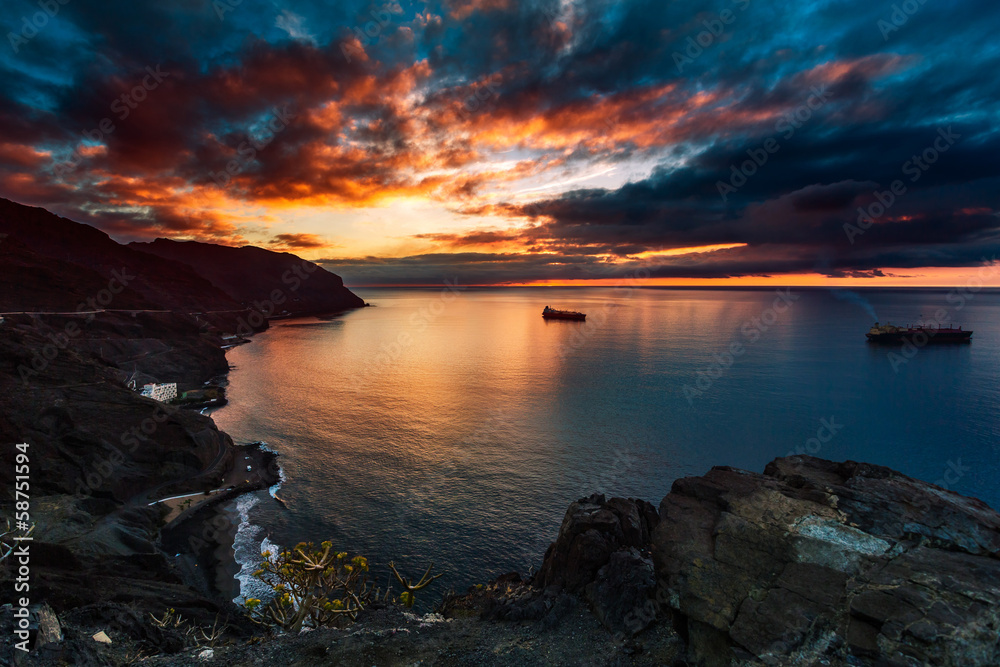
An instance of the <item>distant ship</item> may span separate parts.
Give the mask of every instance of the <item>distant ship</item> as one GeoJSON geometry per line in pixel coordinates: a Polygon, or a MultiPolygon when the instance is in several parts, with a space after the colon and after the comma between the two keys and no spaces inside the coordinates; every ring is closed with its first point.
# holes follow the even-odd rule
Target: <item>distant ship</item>
{"type": "Polygon", "coordinates": [[[543,318],[548,319],[556,319],[567,320],[584,321],[586,318],[586,314],[578,312],[557,310],[546,306],[543,312],[543,318]]]}
{"type": "Polygon", "coordinates": [[[916,326],[898,327],[890,324],[880,325],[877,321],[866,335],[869,342],[884,344],[903,344],[907,342],[921,346],[930,343],[970,343],[973,331],[950,327],[936,328],[932,327],[916,326]]]}

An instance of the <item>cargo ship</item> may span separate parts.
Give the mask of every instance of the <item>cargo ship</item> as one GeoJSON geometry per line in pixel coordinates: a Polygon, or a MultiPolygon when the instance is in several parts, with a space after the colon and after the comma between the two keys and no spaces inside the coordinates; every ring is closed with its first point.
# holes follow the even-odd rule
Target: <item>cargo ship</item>
{"type": "Polygon", "coordinates": [[[543,318],[548,319],[570,320],[579,321],[585,321],[586,314],[578,312],[557,310],[546,306],[543,312],[543,318]]]}
{"type": "Polygon", "coordinates": [[[970,343],[973,331],[952,327],[927,327],[920,325],[914,326],[900,327],[890,324],[880,325],[877,321],[866,335],[869,342],[882,344],[899,345],[908,342],[917,346],[921,346],[931,343],[970,343]]]}

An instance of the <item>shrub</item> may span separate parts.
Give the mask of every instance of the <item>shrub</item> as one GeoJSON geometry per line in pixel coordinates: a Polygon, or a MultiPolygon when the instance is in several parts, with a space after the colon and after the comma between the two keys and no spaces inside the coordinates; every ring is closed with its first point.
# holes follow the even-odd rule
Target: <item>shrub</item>
{"type": "Polygon", "coordinates": [[[218,643],[229,627],[226,623],[221,624],[218,614],[211,629],[194,626],[174,609],[170,607],[160,619],[151,613],[149,614],[154,625],[166,631],[175,633],[181,637],[186,650],[197,650],[205,648],[215,648],[218,643]]]}
{"type": "Polygon", "coordinates": [[[264,563],[253,575],[272,589],[275,595],[267,604],[258,599],[247,599],[244,603],[252,620],[262,624],[296,633],[304,627],[325,627],[355,620],[359,612],[375,601],[399,602],[409,608],[413,605],[415,592],[425,587],[442,575],[431,576],[432,564],[418,583],[414,584],[400,575],[392,562],[390,569],[404,589],[398,599],[393,599],[390,587],[383,594],[369,582],[369,566],[366,558],[358,556],[349,559],[347,553],[333,551],[331,542],[323,542],[318,548],[312,543],[301,543],[272,557],[270,552],[263,552],[264,563]]]}

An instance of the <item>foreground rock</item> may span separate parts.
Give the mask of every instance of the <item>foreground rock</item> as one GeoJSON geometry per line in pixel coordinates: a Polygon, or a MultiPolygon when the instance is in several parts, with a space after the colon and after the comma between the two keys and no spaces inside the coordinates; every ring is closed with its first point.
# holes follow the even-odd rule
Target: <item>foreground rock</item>
{"type": "Polygon", "coordinates": [[[655,508],[647,501],[616,498],[608,500],[602,495],[594,495],[571,504],[562,523],[557,539],[546,552],[542,567],[533,582],[538,588],[557,587],[572,593],[578,592],[595,580],[598,571],[608,563],[611,555],[621,549],[647,548],[652,533],[659,521],[655,508]]]}
{"type": "Polygon", "coordinates": [[[659,579],[658,597],[686,629],[690,660],[698,664],[1000,665],[1000,559],[1000,516],[983,503],[904,476],[887,468],[860,463],[835,463],[808,457],[777,459],[760,474],[718,467],[703,477],[678,480],[660,506],[661,522],[654,533],[652,551],[659,579]]]}
{"type": "Polygon", "coordinates": [[[584,607],[574,609],[554,628],[543,628],[539,624],[444,618],[437,614],[417,615],[390,606],[363,614],[354,625],[341,629],[323,629],[278,638],[226,640],[209,649],[188,650],[151,656],[143,647],[181,640],[173,632],[149,629],[148,624],[134,625],[126,608],[88,620],[78,613],[69,618],[71,639],[25,657],[19,664],[26,666],[73,665],[122,665],[137,664],[153,667],[184,667],[192,665],[249,666],[272,665],[310,667],[408,667],[414,665],[508,667],[598,667],[608,665],[633,665],[653,667],[672,665],[680,647],[674,639],[648,640],[642,647],[610,636],[584,607]],[[91,638],[95,628],[107,628],[112,645],[99,644],[91,638]],[[145,633],[145,640],[132,639],[145,633]]]}
{"type": "MultiPolygon", "coordinates": [[[[211,649],[211,663],[232,665],[276,663],[302,665],[669,665],[673,666],[828,665],[1000,665],[1000,558],[1000,515],[983,504],[878,466],[793,457],[772,462],[762,474],[717,467],[702,477],[678,480],[657,511],[643,501],[592,496],[572,504],[536,578],[528,581],[514,572],[445,600],[435,616],[419,617],[395,607],[372,608],[346,629],[312,631],[298,636],[265,637],[237,613],[205,600],[201,611],[180,582],[151,576],[147,592],[170,606],[183,602],[185,618],[219,619],[230,627],[211,649]]],[[[115,590],[96,570],[82,574],[129,605],[58,598],[62,581],[52,580],[42,597],[52,597],[65,637],[42,648],[24,664],[122,664],[140,655],[154,655],[144,665],[197,665],[210,658],[203,646],[193,650],[177,632],[152,623],[148,613],[137,611],[135,593],[115,590]],[[104,631],[113,643],[99,646],[91,637],[104,631]]],[[[157,555],[113,558],[114,568],[140,568],[157,555]]],[[[135,539],[141,541],[141,517],[136,517],[135,539]]],[[[0,621],[8,622],[10,611],[0,608],[0,621]]],[[[70,557],[42,550],[44,558],[70,557]]]]}
{"type": "Polygon", "coordinates": [[[637,611],[645,606],[655,587],[654,569],[648,550],[652,533],[659,521],[656,509],[646,501],[594,495],[570,504],[556,540],[546,552],[541,569],[532,582],[535,587],[544,591],[549,598],[557,594],[583,594],[597,617],[609,631],[633,635],[644,629],[653,619],[637,622],[637,611]]]}

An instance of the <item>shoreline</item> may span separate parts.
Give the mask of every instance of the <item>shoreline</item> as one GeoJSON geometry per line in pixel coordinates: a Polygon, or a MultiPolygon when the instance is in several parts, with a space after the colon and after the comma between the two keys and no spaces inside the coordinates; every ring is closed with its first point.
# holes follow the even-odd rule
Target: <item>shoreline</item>
{"type": "MultiPolygon", "coordinates": [[[[215,598],[230,603],[241,594],[239,576],[243,565],[236,560],[235,543],[240,524],[240,518],[236,503],[244,496],[267,490],[282,482],[278,454],[261,441],[242,445],[236,444],[230,435],[218,427],[213,417],[216,411],[228,405],[228,391],[232,367],[231,363],[226,372],[213,377],[209,381],[222,390],[221,402],[210,406],[211,412],[205,415],[228,440],[232,457],[226,457],[222,472],[225,486],[239,476],[245,463],[252,467],[252,477],[212,493],[210,497],[185,510],[161,527],[157,542],[182,579],[210,598],[215,598]]],[[[267,322],[342,316],[355,308],[331,312],[303,313],[269,318],[267,322]]],[[[229,349],[253,343],[256,335],[268,330],[270,326],[262,330],[246,335],[223,347],[228,362],[229,349]]],[[[366,302],[361,308],[370,307],[366,302]]]]}
{"type": "Polygon", "coordinates": [[[235,557],[235,543],[240,518],[234,506],[241,497],[268,488],[280,482],[280,473],[276,453],[263,451],[259,442],[238,446],[230,434],[219,428],[214,418],[215,412],[229,404],[228,392],[232,367],[228,359],[229,350],[253,342],[254,333],[226,341],[222,347],[228,366],[225,372],[210,378],[208,382],[220,388],[220,398],[210,406],[184,406],[196,411],[211,420],[216,429],[227,438],[231,454],[222,472],[224,480],[233,481],[246,463],[251,466],[253,477],[229,487],[179,514],[160,528],[158,543],[183,580],[208,597],[231,602],[240,594],[240,583],[236,576],[242,569],[235,557]]]}
{"type": "MultiPolygon", "coordinates": [[[[239,524],[238,515],[232,504],[244,496],[267,489],[280,482],[278,454],[261,449],[257,443],[249,445],[233,445],[237,451],[250,456],[251,465],[255,471],[252,479],[223,490],[184,512],[160,529],[159,545],[178,571],[182,578],[208,597],[225,599],[229,603],[239,595],[239,583],[235,576],[242,570],[235,558],[234,545],[239,524]]],[[[241,458],[233,466],[241,464],[246,460],[241,458]]]]}
{"type": "MultiPolygon", "coordinates": [[[[243,565],[236,560],[235,543],[241,520],[237,506],[240,498],[267,490],[282,481],[278,454],[261,441],[240,445],[214,421],[214,413],[229,404],[228,393],[232,364],[225,372],[212,377],[209,382],[221,389],[220,401],[206,407],[212,410],[207,414],[201,413],[201,406],[183,406],[203,414],[227,440],[231,455],[225,458],[222,475],[225,482],[206,499],[185,510],[160,527],[157,543],[182,579],[207,597],[230,603],[241,594],[241,583],[238,577],[243,565]],[[245,464],[253,468],[241,484],[237,479],[243,475],[245,464]]],[[[228,361],[228,350],[252,343],[255,335],[267,329],[240,338],[222,347],[228,361]]],[[[309,313],[280,318],[287,319],[317,317],[309,313]]],[[[329,315],[339,315],[350,311],[339,311],[329,315]]]]}

